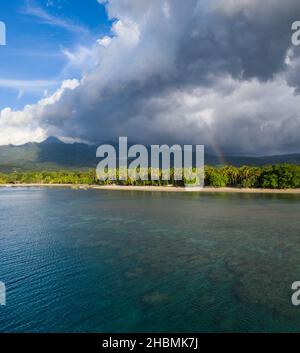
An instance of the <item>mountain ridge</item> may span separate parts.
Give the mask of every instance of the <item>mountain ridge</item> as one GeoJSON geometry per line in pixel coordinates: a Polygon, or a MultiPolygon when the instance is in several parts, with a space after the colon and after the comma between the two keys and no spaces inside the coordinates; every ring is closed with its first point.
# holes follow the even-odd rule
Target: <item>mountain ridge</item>
{"type": "MultiPolygon", "coordinates": [[[[39,143],[35,142],[31,142],[18,146],[10,145],[0,146],[0,171],[5,172],[33,170],[46,170],[69,169],[84,169],[95,168],[99,160],[96,156],[96,150],[98,146],[75,142],[71,144],[62,141],[55,137],[49,137],[44,141],[39,143]]],[[[283,163],[300,164],[300,153],[291,154],[253,157],[245,156],[223,156],[226,165],[240,166],[244,165],[255,166],[259,166],[271,164],[279,164],[283,163]]],[[[217,156],[210,154],[205,154],[205,164],[214,166],[223,165],[217,156]]]]}

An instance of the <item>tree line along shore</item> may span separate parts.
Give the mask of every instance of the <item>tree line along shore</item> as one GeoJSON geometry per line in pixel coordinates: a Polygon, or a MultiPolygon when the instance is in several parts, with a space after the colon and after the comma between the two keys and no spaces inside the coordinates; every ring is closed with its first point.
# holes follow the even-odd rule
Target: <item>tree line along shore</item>
{"type": "MultiPolygon", "coordinates": [[[[281,164],[277,165],[258,167],[251,167],[247,166],[239,167],[228,166],[218,167],[205,166],[205,187],[222,188],[228,187],[235,188],[239,188],[288,189],[295,189],[300,188],[300,165],[281,164]]],[[[28,171],[9,173],[0,173],[0,184],[4,185],[33,184],[58,184],[91,185],[110,185],[114,184],[124,186],[165,186],[172,185],[178,187],[185,186],[186,180],[178,181],[174,180],[174,170],[171,169],[169,180],[162,180],[162,177],[156,181],[131,180],[129,177],[124,181],[112,181],[108,180],[104,181],[98,181],[95,170],[83,170],[79,171],[67,170],[43,171],[28,171]]],[[[149,167],[149,176],[152,171],[149,167]]]]}

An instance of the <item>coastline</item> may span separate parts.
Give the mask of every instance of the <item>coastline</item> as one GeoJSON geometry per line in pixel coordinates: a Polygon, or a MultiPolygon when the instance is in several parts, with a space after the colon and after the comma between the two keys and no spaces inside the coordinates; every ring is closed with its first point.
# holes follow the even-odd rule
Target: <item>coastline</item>
{"type": "Polygon", "coordinates": [[[0,188],[32,188],[36,187],[53,188],[67,188],[79,190],[98,190],[121,191],[132,191],[155,192],[173,192],[186,193],[190,192],[207,193],[240,193],[263,194],[300,194],[300,189],[275,189],[241,188],[237,188],[229,187],[219,188],[207,187],[201,188],[197,187],[193,188],[186,188],[170,186],[131,186],[109,185],[95,185],[73,184],[0,184],[0,188]]]}

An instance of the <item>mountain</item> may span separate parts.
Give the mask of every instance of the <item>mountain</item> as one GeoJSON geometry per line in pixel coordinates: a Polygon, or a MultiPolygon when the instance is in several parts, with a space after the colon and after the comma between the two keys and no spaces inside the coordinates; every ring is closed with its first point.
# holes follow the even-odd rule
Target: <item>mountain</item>
{"type": "Polygon", "coordinates": [[[41,143],[29,143],[19,146],[15,146],[11,145],[7,146],[0,146],[0,171],[31,170],[35,170],[76,169],[93,168],[97,165],[96,152],[96,147],[81,143],[67,144],[54,137],[51,137],[41,143]]]}
{"type": "MultiPolygon", "coordinates": [[[[95,168],[99,160],[96,157],[96,151],[97,147],[81,143],[67,144],[54,137],[50,137],[42,143],[29,143],[19,146],[7,145],[9,146],[0,146],[0,171],[5,172],[28,170],[45,170],[68,169],[78,169],[95,168]]],[[[227,156],[222,157],[226,164],[237,166],[245,165],[254,166],[258,166],[283,163],[300,164],[300,154],[289,154],[287,155],[257,157],[227,156]]],[[[205,164],[214,166],[222,164],[217,156],[206,154],[205,159],[205,164]]]]}

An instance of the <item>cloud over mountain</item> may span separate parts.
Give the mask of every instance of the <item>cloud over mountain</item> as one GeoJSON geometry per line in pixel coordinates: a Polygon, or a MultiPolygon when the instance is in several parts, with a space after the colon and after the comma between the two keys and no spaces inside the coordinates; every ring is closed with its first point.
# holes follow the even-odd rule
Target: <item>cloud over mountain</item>
{"type": "Polygon", "coordinates": [[[0,144],[21,143],[31,140],[39,140],[50,135],[92,142],[115,140],[118,136],[125,135],[134,141],[145,143],[203,143],[227,153],[271,153],[300,151],[300,49],[291,46],[291,23],[300,19],[300,5],[298,0],[250,0],[154,0],[150,1],[130,0],[112,0],[105,3],[110,18],[116,19],[112,27],[110,37],[101,38],[91,47],[81,48],[76,52],[67,52],[72,64],[81,67],[82,79],[65,81],[55,94],[17,112],[7,107],[0,113],[0,144]]]}

